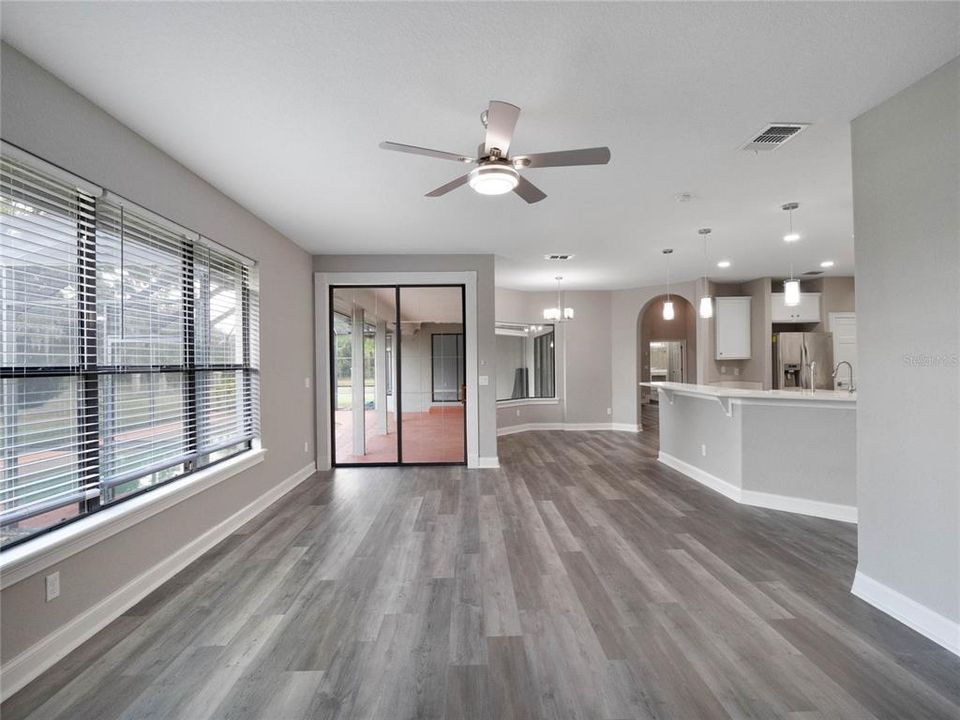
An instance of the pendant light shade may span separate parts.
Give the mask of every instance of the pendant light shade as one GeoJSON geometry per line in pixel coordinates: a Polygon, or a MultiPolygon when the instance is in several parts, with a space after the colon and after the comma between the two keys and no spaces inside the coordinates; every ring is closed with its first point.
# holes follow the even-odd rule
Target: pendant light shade
{"type": "MultiPolygon", "coordinates": [[[[796,307],[800,302],[801,296],[799,280],[794,277],[793,257],[791,250],[790,271],[790,278],[784,282],[784,305],[787,307],[796,307]]],[[[784,240],[789,243],[794,243],[800,239],[799,234],[794,232],[792,221],[792,212],[800,207],[797,202],[792,202],[783,205],[781,209],[789,213],[789,232],[784,236],[784,240]]]]}
{"type": "Polygon", "coordinates": [[[708,319],[713,317],[713,305],[712,298],[708,296],[700,298],[699,311],[700,318],[708,319]]]}
{"type": "MultiPolygon", "coordinates": [[[[704,255],[703,253],[704,271],[703,280],[704,292],[707,293],[707,285],[708,281],[706,273],[707,271],[707,237],[711,232],[711,228],[700,228],[697,233],[703,238],[704,255]]],[[[707,294],[700,299],[699,308],[699,316],[704,319],[708,319],[713,317],[713,305],[712,298],[707,294]]]]}
{"type": "Polygon", "coordinates": [[[669,321],[674,319],[675,315],[674,304],[671,299],[670,290],[670,257],[673,252],[673,250],[669,248],[662,251],[667,259],[667,296],[663,306],[663,312],[662,316],[664,320],[669,321]]]}
{"type": "Polygon", "coordinates": [[[800,288],[800,281],[795,279],[791,279],[784,282],[784,304],[788,307],[794,307],[800,304],[801,295],[800,288]]]}

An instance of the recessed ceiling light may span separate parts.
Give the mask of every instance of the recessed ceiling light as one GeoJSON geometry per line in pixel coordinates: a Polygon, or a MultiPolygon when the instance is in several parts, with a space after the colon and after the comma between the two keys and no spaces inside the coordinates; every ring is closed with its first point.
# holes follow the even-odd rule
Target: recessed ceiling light
{"type": "Polygon", "coordinates": [[[821,261],[820,266],[822,268],[830,268],[834,266],[834,261],[830,260],[826,260],[822,262],[821,261]]]}
{"type": "Polygon", "coordinates": [[[800,240],[800,233],[790,233],[783,235],[783,240],[788,243],[795,242],[800,240]]]}
{"type": "Polygon", "coordinates": [[[728,260],[722,260],[717,263],[717,267],[725,269],[730,267],[732,263],[728,260]]]}

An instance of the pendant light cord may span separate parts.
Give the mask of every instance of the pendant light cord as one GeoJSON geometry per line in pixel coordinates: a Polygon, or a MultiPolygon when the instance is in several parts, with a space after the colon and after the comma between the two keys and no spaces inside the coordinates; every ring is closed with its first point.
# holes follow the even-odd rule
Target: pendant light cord
{"type": "Polygon", "coordinates": [[[671,288],[670,258],[672,253],[672,249],[665,249],[662,253],[666,255],[667,261],[667,301],[669,302],[671,298],[670,288],[671,288]]]}

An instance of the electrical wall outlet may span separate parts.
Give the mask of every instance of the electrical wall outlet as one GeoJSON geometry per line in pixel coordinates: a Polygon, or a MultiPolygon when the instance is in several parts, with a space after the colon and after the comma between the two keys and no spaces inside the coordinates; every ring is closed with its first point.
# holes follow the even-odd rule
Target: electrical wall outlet
{"type": "Polygon", "coordinates": [[[309,389],[311,385],[310,377],[306,377],[304,380],[304,384],[305,388],[309,389]]]}
{"type": "Polygon", "coordinates": [[[701,447],[701,453],[703,457],[706,457],[707,453],[707,448],[706,444],[702,444],[701,447]]]}
{"type": "Polygon", "coordinates": [[[739,376],[740,374],[740,369],[739,367],[735,367],[734,370],[734,374],[735,376],[739,376]]]}
{"type": "Polygon", "coordinates": [[[309,441],[305,441],[304,444],[304,452],[307,453],[309,452],[309,441]]]}
{"type": "Polygon", "coordinates": [[[45,580],[46,602],[50,602],[60,596],[60,578],[59,571],[58,571],[46,576],[45,580]]]}
{"type": "Polygon", "coordinates": [[[725,375],[727,372],[727,367],[724,365],[722,365],[721,364],[720,369],[721,374],[725,375]]]}
{"type": "Polygon", "coordinates": [[[612,408],[610,408],[608,407],[606,411],[606,412],[608,416],[612,415],[612,408]]]}
{"type": "Polygon", "coordinates": [[[516,416],[519,417],[520,417],[521,413],[520,409],[516,409],[516,416]]]}

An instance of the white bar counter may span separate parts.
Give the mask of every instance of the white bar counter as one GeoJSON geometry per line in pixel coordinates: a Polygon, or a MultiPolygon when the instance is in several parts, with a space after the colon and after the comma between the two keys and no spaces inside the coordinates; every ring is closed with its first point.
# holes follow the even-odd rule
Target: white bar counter
{"type": "Polygon", "coordinates": [[[740,503],[856,523],[856,393],[828,390],[759,390],[731,387],[662,382],[640,384],[658,389],[660,420],[660,462],[740,503]]]}

